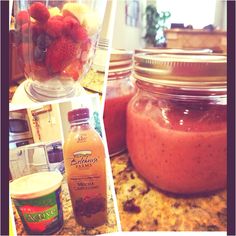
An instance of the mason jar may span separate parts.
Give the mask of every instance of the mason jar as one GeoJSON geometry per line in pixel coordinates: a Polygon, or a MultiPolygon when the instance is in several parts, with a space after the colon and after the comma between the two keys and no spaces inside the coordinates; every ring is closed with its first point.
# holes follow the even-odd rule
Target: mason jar
{"type": "Polygon", "coordinates": [[[134,76],[136,80],[137,92],[128,105],[127,112],[127,144],[130,157],[133,164],[138,173],[149,182],[161,190],[179,194],[207,193],[225,188],[227,172],[226,164],[227,148],[227,128],[226,61],[226,56],[202,55],[197,55],[137,54],[134,59],[135,63],[134,68],[134,76]]]}
{"type": "Polygon", "coordinates": [[[104,122],[107,140],[109,152],[110,155],[114,155],[120,153],[126,149],[126,111],[127,105],[130,100],[134,94],[135,89],[131,77],[132,62],[132,58],[133,52],[122,50],[112,50],[109,68],[108,80],[107,83],[106,96],[104,112],[104,122]]]}

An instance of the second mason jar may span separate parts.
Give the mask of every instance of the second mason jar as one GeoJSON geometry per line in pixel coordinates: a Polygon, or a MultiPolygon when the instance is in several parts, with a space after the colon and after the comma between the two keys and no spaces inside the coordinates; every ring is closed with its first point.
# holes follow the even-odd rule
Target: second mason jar
{"type": "Polygon", "coordinates": [[[133,83],[131,79],[132,57],[133,53],[129,51],[121,50],[113,50],[111,56],[107,86],[105,105],[104,112],[104,123],[105,127],[108,146],[110,155],[114,155],[123,151],[126,149],[126,111],[127,105],[130,100],[134,94],[135,89],[133,83]]]}
{"type": "Polygon", "coordinates": [[[206,193],[225,188],[227,172],[226,168],[227,152],[227,126],[226,115],[227,111],[226,82],[226,57],[222,56],[206,55],[141,55],[135,55],[134,76],[137,80],[136,84],[139,89],[128,105],[127,112],[127,144],[131,160],[137,172],[149,182],[159,188],[169,192],[181,194],[206,193]]]}

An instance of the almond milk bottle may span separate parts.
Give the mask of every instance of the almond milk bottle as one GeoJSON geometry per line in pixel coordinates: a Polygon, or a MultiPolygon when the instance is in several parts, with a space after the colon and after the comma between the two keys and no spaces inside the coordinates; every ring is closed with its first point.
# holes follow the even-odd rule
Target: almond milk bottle
{"type": "Polygon", "coordinates": [[[73,110],[68,113],[68,119],[71,125],[70,133],[65,141],[63,150],[66,174],[73,208],[75,218],[78,224],[87,227],[95,227],[106,223],[107,217],[107,204],[106,181],[106,176],[105,157],[104,146],[101,138],[97,132],[89,125],[89,109],[85,108],[81,108],[79,109],[73,110]]]}

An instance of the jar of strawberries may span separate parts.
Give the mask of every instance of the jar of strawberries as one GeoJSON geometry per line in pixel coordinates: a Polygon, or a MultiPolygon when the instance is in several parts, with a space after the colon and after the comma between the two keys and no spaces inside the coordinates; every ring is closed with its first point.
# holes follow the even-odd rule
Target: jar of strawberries
{"type": "Polygon", "coordinates": [[[14,2],[14,13],[16,21],[15,30],[15,41],[17,48],[18,58],[24,69],[25,75],[29,80],[25,90],[39,100],[45,101],[63,97],[70,97],[76,95],[76,88],[75,83],[81,79],[87,72],[91,65],[103,18],[106,1],[95,1],[91,0],[83,1],[31,1],[19,0],[14,2]]]}

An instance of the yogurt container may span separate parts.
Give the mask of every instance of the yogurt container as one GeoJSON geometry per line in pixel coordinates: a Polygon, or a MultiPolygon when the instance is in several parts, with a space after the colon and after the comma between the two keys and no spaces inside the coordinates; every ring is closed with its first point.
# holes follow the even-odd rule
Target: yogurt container
{"type": "Polygon", "coordinates": [[[59,231],[63,225],[63,214],[61,200],[61,184],[64,177],[58,172],[39,172],[19,178],[10,183],[10,194],[16,208],[26,231],[30,235],[49,235],[55,233],[59,231]]]}

